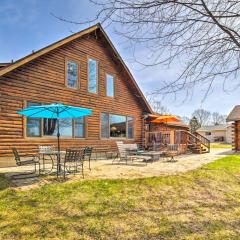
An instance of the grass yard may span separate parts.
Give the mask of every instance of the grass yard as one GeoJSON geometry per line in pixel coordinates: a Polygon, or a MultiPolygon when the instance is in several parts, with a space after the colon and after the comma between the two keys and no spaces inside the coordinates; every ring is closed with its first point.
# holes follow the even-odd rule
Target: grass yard
{"type": "Polygon", "coordinates": [[[0,239],[120,239],[210,239],[240,239],[240,156],[229,156],[216,161],[197,170],[176,176],[159,177],[134,180],[102,180],[82,181],[70,183],[56,183],[27,191],[20,191],[9,187],[8,182],[0,176],[0,239]]]}
{"type": "Polygon", "coordinates": [[[232,147],[232,145],[230,144],[214,143],[211,143],[211,148],[226,148],[227,150],[227,148],[231,149],[232,147]]]}

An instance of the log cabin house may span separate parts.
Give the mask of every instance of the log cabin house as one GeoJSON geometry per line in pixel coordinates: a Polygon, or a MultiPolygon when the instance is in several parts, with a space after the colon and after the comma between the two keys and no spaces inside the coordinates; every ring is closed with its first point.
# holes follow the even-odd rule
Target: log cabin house
{"type": "Polygon", "coordinates": [[[148,124],[146,120],[153,113],[151,108],[130,72],[100,24],[95,25],[59,41],[16,61],[16,62],[0,64],[0,166],[12,165],[14,163],[12,157],[12,146],[16,147],[22,155],[36,153],[39,145],[56,145],[56,121],[49,119],[36,119],[23,117],[16,113],[20,109],[30,106],[58,102],[74,106],[89,108],[93,110],[93,116],[86,117],[81,119],[66,119],[60,121],[61,143],[61,148],[79,148],[87,146],[91,146],[99,151],[106,150],[110,151],[116,148],[115,141],[120,139],[130,143],[134,142],[145,145],[147,128],[148,124]]]}

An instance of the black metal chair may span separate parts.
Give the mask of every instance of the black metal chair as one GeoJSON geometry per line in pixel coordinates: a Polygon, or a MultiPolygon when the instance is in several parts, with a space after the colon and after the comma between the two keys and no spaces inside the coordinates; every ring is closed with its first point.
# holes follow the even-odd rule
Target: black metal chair
{"type": "Polygon", "coordinates": [[[78,150],[66,149],[66,152],[63,165],[64,174],[64,178],[66,178],[66,173],[74,173],[74,175],[77,171],[78,173],[79,167],[82,173],[83,179],[84,177],[83,164],[84,160],[83,155],[83,150],[78,150]]]}
{"type": "Polygon", "coordinates": [[[27,172],[23,173],[17,174],[12,175],[12,178],[18,179],[22,179],[27,178],[36,177],[36,175],[32,175],[37,173],[37,164],[38,166],[38,177],[40,174],[40,164],[39,160],[37,156],[29,155],[21,155],[19,154],[17,149],[16,148],[12,148],[13,153],[15,158],[16,164],[18,166],[25,166],[34,165],[34,171],[27,172]],[[24,160],[23,159],[24,157],[29,158],[24,160]]]}
{"type": "Polygon", "coordinates": [[[83,151],[83,159],[84,161],[88,161],[89,163],[89,170],[91,170],[91,164],[90,166],[91,162],[90,164],[91,160],[91,158],[93,150],[93,148],[91,147],[85,147],[85,149],[83,151]]]}

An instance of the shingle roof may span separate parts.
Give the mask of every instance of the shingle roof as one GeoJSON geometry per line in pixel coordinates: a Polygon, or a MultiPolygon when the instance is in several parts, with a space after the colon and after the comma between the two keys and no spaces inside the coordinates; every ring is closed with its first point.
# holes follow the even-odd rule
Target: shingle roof
{"type": "Polygon", "coordinates": [[[224,130],[229,126],[231,125],[225,124],[221,124],[217,125],[205,126],[203,126],[196,130],[199,131],[209,131],[209,132],[211,131],[224,130]]]}
{"type": "Polygon", "coordinates": [[[240,120],[240,105],[236,105],[232,110],[228,116],[227,119],[227,121],[233,121],[240,120]]]}

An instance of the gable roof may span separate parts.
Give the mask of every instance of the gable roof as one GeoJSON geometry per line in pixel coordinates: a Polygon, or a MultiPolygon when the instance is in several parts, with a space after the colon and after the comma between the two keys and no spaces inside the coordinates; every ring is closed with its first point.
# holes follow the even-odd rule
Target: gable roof
{"type": "Polygon", "coordinates": [[[102,27],[100,23],[97,24],[92,26],[76,33],[69,36],[63,39],[45,47],[14,62],[6,65],[1,68],[0,69],[0,77],[8,73],[41,56],[74,40],[84,36],[85,35],[93,32],[97,30],[100,30],[107,42],[110,46],[115,55],[122,65],[123,68],[126,72],[133,84],[140,97],[141,101],[145,106],[145,107],[149,113],[153,113],[153,112],[143,93],[142,92],[139,87],[132,75],[130,71],[122,59],[120,55],[102,27]]]}
{"type": "Polygon", "coordinates": [[[214,131],[222,131],[226,130],[227,126],[228,127],[232,125],[224,124],[219,124],[219,125],[203,126],[196,130],[198,131],[196,132],[201,131],[209,132],[214,131]]]}
{"type": "Polygon", "coordinates": [[[235,121],[240,120],[240,105],[236,105],[232,110],[230,113],[227,117],[227,121],[235,121]]]}

